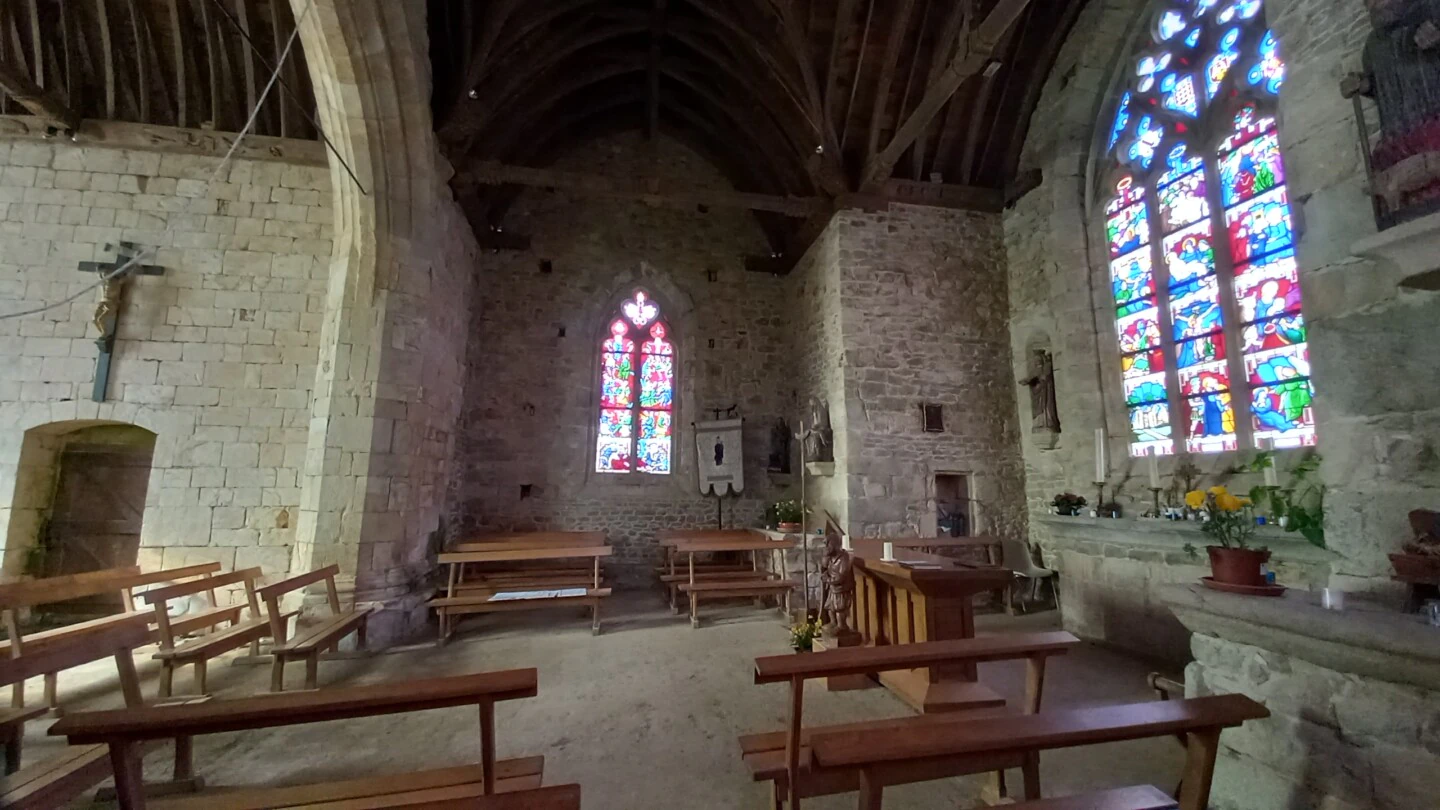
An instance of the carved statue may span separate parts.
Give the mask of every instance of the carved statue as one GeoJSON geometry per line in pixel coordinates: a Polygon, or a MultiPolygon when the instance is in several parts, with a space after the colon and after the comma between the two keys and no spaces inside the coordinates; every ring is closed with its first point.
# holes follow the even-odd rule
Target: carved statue
{"type": "Polygon", "coordinates": [[[826,541],[826,553],[821,565],[821,573],[824,592],[822,602],[830,617],[830,622],[826,628],[828,634],[836,638],[850,635],[856,632],[850,627],[851,613],[854,603],[855,584],[852,557],[842,546],[842,535],[833,525],[827,526],[826,541]]]}
{"type": "Polygon", "coordinates": [[[1022,385],[1029,387],[1030,391],[1032,422],[1031,432],[1061,432],[1057,408],[1054,379],[1053,360],[1049,352],[1042,349],[1035,349],[1030,352],[1029,377],[1020,381],[1022,385]]]}
{"type": "Polygon", "coordinates": [[[812,397],[810,401],[811,420],[810,427],[805,435],[804,442],[806,461],[815,462],[834,462],[833,437],[827,402],[817,397],[812,397]]]}
{"type": "Polygon", "coordinates": [[[1375,99],[1382,134],[1372,154],[1373,172],[1372,193],[1383,198],[1391,212],[1440,198],[1440,151],[1435,145],[1440,137],[1440,0],[1367,0],[1373,30],[1363,50],[1363,74],[1352,74],[1341,82],[1342,93],[1348,98],[1358,93],[1375,99]]]}
{"type": "Polygon", "coordinates": [[[98,341],[108,341],[115,331],[116,326],[115,317],[119,312],[121,291],[125,279],[117,278],[104,281],[102,287],[100,300],[96,308],[92,322],[96,327],[99,334],[98,341]]]}
{"type": "Polygon", "coordinates": [[[769,457],[767,466],[770,471],[786,474],[791,473],[791,445],[792,435],[790,427],[784,418],[777,418],[771,430],[771,439],[769,457]]]}

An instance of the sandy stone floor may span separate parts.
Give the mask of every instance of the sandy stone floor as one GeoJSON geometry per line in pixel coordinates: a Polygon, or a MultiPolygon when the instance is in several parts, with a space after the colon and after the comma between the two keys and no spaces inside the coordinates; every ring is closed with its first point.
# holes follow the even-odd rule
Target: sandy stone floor
{"type": "MultiPolygon", "coordinates": [[[[560,611],[467,619],[448,647],[420,646],[365,659],[322,662],[322,685],[356,684],[529,666],[540,669],[539,697],[500,705],[496,713],[501,756],[546,755],[546,784],[581,782],[586,810],[634,810],[660,807],[711,810],[765,807],[765,790],[750,781],[738,755],[738,734],[780,728],[785,714],[786,687],[753,685],[751,675],[754,656],[787,652],[786,630],[775,614],[743,604],[707,606],[705,626],[695,631],[684,618],[672,616],[654,593],[622,594],[612,601],[603,636],[591,637],[586,619],[560,611]]],[[[196,742],[196,770],[212,785],[299,783],[473,762],[478,755],[477,717],[470,709],[438,711],[200,738],[196,742]]],[[[1160,739],[1049,753],[1042,759],[1042,781],[1047,797],[1090,788],[1147,782],[1171,788],[1180,774],[1182,754],[1174,740],[1160,739]]],[[[1046,707],[1073,707],[1151,698],[1143,680],[1149,666],[1089,645],[1052,661],[1046,684],[1046,707]]],[[[805,696],[807,722],[822,723],[900,716],[910,711],[884,689],[831,693],[813,683],[805,696]]],[[[975,777],[888,789],[888,810],[924,810],[976,806],[983,779],[975,777]]],[[[113,664],[98,662],[61,675],[61,701],[71,710],[119,706],[113,664]]],[[[212,661],[211,685],[220,698],[260,693],[268,688],[268,667],[212,661]]],[[[981,679],[1013,700],[1023,695],[1023,664],[982,664],[981,679]]],[[[1053,628],[1055,612],[1019,617],[981,616],[981,632],[1053,628]]],[[[26,762],[59,744],[44,736],[45,722],[30,723],[26,762]]],[[[167,775],[169,746],[146,759],[147,778],[167,775]]],[[[816,810],[854,807],[852,794],[805,802],[816,810]]],[[[147,650],[139,656],[147,697],[154,695],[156,672],[147,650]]],[[[39,680],[30,684],[29,701],[40,701],[39,680]]],[[[289,676],[297,684],[304,675],[301,664],[289,676]]],[[[177,679],[177,688],[189,686],[188,672],[177,679]]]]}

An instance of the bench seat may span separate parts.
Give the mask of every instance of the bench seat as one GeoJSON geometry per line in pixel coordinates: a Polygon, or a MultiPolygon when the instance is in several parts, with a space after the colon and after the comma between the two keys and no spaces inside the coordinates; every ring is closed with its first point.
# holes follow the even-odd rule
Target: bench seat
{"type": "Polygon", "coordinates": [[[26,767],[0,779],[0,808],[7,810],[45,810],[64,806],[78,794],[101,782],[112,774],[107,745],[82,745],[68,747],[55,756],[26,767]]]}
{"type": "MultiPolygon", "coordinates": [[[[342,781],[285,787],[214,791],[149,800],[146,805],[156,810],[262,810],[300,806],[329,808],[341,802],[368,800],[363,806],[405,806],[401,804],[372,804],[398,794],[433,791],[439,789],[474,786],[475,792],[453,798],[466,798],[479,795],[483,779],[482,767],[477,764],[442,769],[362,778],[342,781]]],[[[496,761],[496,789],[498,793],[534,790],[542,785],[544,756],[496,761]]],[[[404,797],[395,796],[398,802],[404,797]]]]}
{"type": "Polygon", "coordinates": [[[370,613],[374,612],[373,608],[354,610],[337,616],[328,617],[321,623],[297,631],[296,635],[282,644],[277,643],[272,649],[272,653],[301,655],[333,645],[365,621],[370,613]]]}
{"type": "Polygon", "coordinates": [[[318,664],[320,654],[337,648],[342,640],[351,633],[355,633],[357,650],[365,650],[367,642],[367,624],[369,617],[380,609],[379,605],[342,607],[335,581],[340,567],[332,565],[265,586],[257,591],[257,596],[264,601],[273,631],[271,692],[284,692],[284,667],[290,660],[303,659],[306,666],[305,689],[318,689],[318,664]],[[290,593],[300,591],[309,585],[324,583],[329,615],[315,625],[305,628],[296,628],[293,635],[288,632],[285,612],[281,610],[280,600],[290,593]]]}
{"type": "Polygon", "coordinates": [[[716,581],[710,582],[682,583],[679,587],[681,591],[694,594],[702,594],[719,597],[728,596],[752,596],[786,592],[799,586],[799,582],[792,580],[756,579],[752,576],[748,579],[735,581],[716,581]]]}
{"type": "Polygon", "coordinates": [[[261,618],[248,620],[222,630],[204,635],[172,649],[157,651],[152,657],[157,660],[173,659],[177,661],[201,658],[207,659],[236,648],[268,634],[270,628],[268,620],[261,618]]]}
{"type": "Polygon", "coordinates": [[[1179,806],[1176,800],[1154,786],[1143,785],[1106,790],[1078,795],[1019,803],[1011,806],[1011,810],[1173,810],[1179,806]]]}

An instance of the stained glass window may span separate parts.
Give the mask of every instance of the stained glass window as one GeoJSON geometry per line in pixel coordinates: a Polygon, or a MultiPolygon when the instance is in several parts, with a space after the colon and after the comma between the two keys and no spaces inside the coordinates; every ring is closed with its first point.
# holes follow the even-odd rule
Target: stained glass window
{"type": "Polygon", "coordinates": [[[1314,444],[1313,386],[1294,243],[1296,239],[1274,106],[1286,72],[1279,42],[1265,24],[1263,0],[1155,0],[1149,39],[1135,58],[1131,83],[1121,90],[1106,132],[1118,182],[1105,206],[1105,228],[1124,396],[1132,431],[1131,455],[1223,452],[1246,446],[1283,448],[1314,444]]]}
{"type": "Polygon", "coordinates": [[[659,308],[642,290],[622,304],[610,323],[609,337],[601,343],[600,405],[596,445],[596,471],[602,473],[627,473],[635,471],[656,474],[669,474],[672,464],[675,352],[659,308]]]}

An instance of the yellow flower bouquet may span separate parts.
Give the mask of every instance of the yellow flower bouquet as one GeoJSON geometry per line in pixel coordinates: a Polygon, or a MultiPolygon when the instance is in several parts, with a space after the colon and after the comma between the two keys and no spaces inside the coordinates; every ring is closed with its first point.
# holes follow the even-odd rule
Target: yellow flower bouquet
{"type": "Polygon", "coordinates": [[[1186,505],[1195,510],[1203,510],[1208,513],[1208,518],[1201,528],[1223,548],[1248,548],[1255,531],[1255,522],[1251,513],[1253,504],[1250,498],[1231,494],[1225,486],[1215,486],[1207,490],[1193,490],[1185,495],[1186,505]]]}

